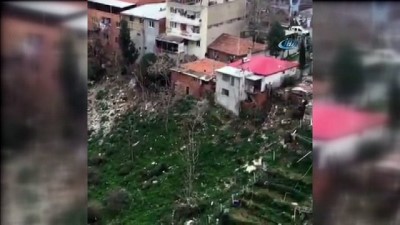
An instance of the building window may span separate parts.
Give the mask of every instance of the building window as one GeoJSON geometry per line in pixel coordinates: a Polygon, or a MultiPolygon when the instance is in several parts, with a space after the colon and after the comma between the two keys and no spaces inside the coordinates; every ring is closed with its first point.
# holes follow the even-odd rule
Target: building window
{"type": "Polygon", "coordinates": [[[134,21],[134,17],[132,16],[130,16],[129,19],[130,21],[134,21]]]}
{"type": "Polygon", "coordinates": [[[103,24],[110,25],[111,23],[111,18],[103,17],[102,17],[101,21],[103,24]]]}
{"type": "Polygon", "coordinates": [[[154,26],[154,21],[150,20],[149,23],[149,27],[154,28],[155,24],[154,26]]]}
{"type": "Polygon", "coordinates": [[[227,74],[222,74],[222,80],[225,81],[229,81],[230,76],[226,75],[227,74]]]}
{"type": "Polygon", "coordinates": [[[193,29],[193,33],[198,33],[196,34],[200,33],[200,27],[196,26],[194,26],[193,29]]]}
{"type": "Polygon", "coordinates": [[[119,37],[115,37],[115,42],[118,43],[119,43],[119,37]]]}
{"type": "Polygon", "coordinates": [[[190,91],[189,87],[186,87],[186,95],[189,95],[190,91]]]}
{"type": "Polygon", "coordinates": [[[177,9],[173,7],[171,7],[170,10],[171,13],[177,13],[177,9]]]}
{"type": "Polygon", "coordinates": [[[176,28],[177,27],[177,23],[175,22],[170,22],[170,27],[172,28],[176,28]]]}
{"type": "Polygon", "coordinates": [[[139,33],[137,33],[137,36],[141,36],[141,34],[139,33]]]}
{"type": "Polygon", "coordinates": [[[234,87],[234,85],[235,81],[234,83],[235,79],[234,77],[231,77],[231,82],[230,82],[232,87],[233,85],[234,87]]]}
{"type": "Polygon", "coordinates": [[[119,28],[120,26],[120,22],[116,22],[116,27],[119,28]]]}
{"type": "Polygon", "coordinates": [[[201,43],[200,42],[200,41],[197,41],[196,44],[199,48],[201,43]]]}
{"type": "Polygon", "coordinates": [[[222,89],[222,95],[229,96],[229,90],[225,89],[222,89]]]}

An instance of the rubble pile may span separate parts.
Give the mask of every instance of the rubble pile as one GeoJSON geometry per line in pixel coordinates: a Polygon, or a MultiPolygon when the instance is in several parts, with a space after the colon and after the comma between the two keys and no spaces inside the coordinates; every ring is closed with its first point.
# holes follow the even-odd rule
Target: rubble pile
{"type": "Polygon", "coordinates": [[[104,135],[109,133],[115,121],[118,117],[122,115],[129,109],[131,105],[128,99],[127,92],[133,90],[129,90],[129,84],[113,87],[110,83],[105,83],[89,90],[88,97],[88,127],[90,136],[97,135],[101,129],[104,135]]]}

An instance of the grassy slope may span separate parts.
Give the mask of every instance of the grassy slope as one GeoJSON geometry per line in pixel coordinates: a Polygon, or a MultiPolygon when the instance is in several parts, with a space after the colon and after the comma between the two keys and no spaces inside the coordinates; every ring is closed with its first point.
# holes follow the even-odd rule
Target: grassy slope
{"type": "MultiPolygon", "coordinates": [[[[185,116],[181,113],[189,111],[190,104],[186,101],[180,103],[171,111],[167,132],[164,119],[161,115],[148,115],[140,117],[138,113],[130,113],[121,118],[113,132],[101,141],[97,137],[89,142],[89,158],[93,158],[100,153],[105,153],[107,161],[100,165],[95,165],[101,172],[101,184],[89,187],[89,198],[104,201],[107,192],[117,187],[125,187],[132,195],[132,203],[130,209],[115,217],[108,216],[106,224],[147,225],[159,224],[166,218],[172,214],[174,203],[182,193],[185,180],[184,166],[179,150],[187,141],[182,138],[185,132],[182,128],[180,122],[185,116]],[[147,188],[143,188],[142,172],[152,167],[152,162],[165,163],[172,169],[156,178],[158,183],[147,188]],[[133,149],[135,160],[130,158],[133,149]],[[129,146],[139,141],[135,147],[129,146]]],[[[200,144],[200,153],[197,169],[198,175],[195,188],[201,201],[208,205],[205,212],[200,215],[201,224],[209,224],[208,220],[219,214],[221,206],[229,207],[232,194],[241,191],[245,185],[250,185],[250,201],[255,195],[260,197],[254,200],[254,204],[248,204],[240,209],[232,209],[230,213],[234,220],[242,222],[236,224],[295,224],[289,217],[293,212],[290,205],[290,194],[277,188],[252,187],[253,175],[234,171],[245,163],[262,155],[267,162],[268,167],[277,171],[277,177],[273,178],[277,183],[295,187],[307,196],[311,196],[311,172],[304,176],[311,163],[311,158],[289,168],[289,164],[301,157],[301,154],[281,149],[280,145],[275,145],[275,161],[272,152],[259,153],[260,148],[278,139],[276,132],[257,130],[252,134],[242,121],[233,121],[220,109],[213,107],[205,117],[206,124],[202,134],[197,137],[200,144]],[[235,178],[237,184],[227,188],[224,184],[231,178],[235,178]],[[302,178],[298,182],[296,176],[302,178]],[[262,135],[268,137],[263,139],[262,135]]],[[[247,204],[249,196],[247,191],[241,196],[247,204]]],[[[305,205],[310,205],[309,199],[302,199],[305,205]]]]}

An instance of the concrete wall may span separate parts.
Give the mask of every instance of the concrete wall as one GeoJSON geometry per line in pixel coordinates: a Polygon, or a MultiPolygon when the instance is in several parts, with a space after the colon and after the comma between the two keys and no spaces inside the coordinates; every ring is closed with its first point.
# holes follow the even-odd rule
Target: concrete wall
{"type": "Polygon", "coordinates": [[[227,81],[223,80],[223,74],[219,73],[217,73],[216,80],[216,92],[215,90],[216,102],[218,103],[236,115],[239,115],[240,107],[240,103],[241,101],[246,99],[247,96],[243,95],[245,87],[245,85],[243,79],[244,78],[240,78],[227,75],[230,79],[227,81]],[[223,95],[222,93],[222,89],[225,89],[229,91],[229,96],[223,95]],[[231,79],[234,79],[234,84],[232,87],[231,83],[231,79]]]}
{"type": "Polygon", "coordinates": [[[245,30],[246,24],[246,18],[245,20],[246,12],[246,0],[234,0],[236,1],[227,2],[222,4],[209,6],[208,10],[207,29],[207,46],[210,44],[222,34],[225,33],[237,36],[240,36],[241,31],[245,30]],[[215,26],[219,24],[219,26],[215,26]]]}
{"type": "Polygon", "coordinates": [[[133,21],[129,20],[132,18],[130,16],[122,15],[122,18],[128,22],[128,27],[130,31],[130,37],[131,39],[134,43],[140,54],[139,59],[145,52],[145,48],[144,50],[146,37],[145,28],[145,20],[141,20],[141,18],[135,17],[133,17],[133,21]]]}
{"type": "Polygon", "coordinates": [[[147,53],[154,53],[156,49],[155,48],[155,41],[156,37],[160,34],[160,22],[158,21],[146,19],[144,22],[145,43],[144,44],[145,49],[144,52],[147,53]],[[150,21],[153,21],[154,25],[154,27],[149,27],[150,21]]]}

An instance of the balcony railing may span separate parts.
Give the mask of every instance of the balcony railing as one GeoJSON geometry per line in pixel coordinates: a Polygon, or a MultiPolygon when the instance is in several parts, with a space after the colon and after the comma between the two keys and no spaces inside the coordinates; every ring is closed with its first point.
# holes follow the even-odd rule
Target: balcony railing
{"type": "Polygon", "coordinates": [[[194,17],[196,16],[191,16],[178,13],[173,13],[175,14],[171,14],[170,21],[180,23],[186,24],[194,26],[200,26],[201,22],[201,19],[199,18],[194,17]]]}
{"type": "Polygon", "coordinates": [[[178,29],[174,29],[169,28],[167,29],[167,33],[168,33],[175,36],[182,37],[182,38],[194,41],[198,41],[202,38],[201,37],[199,33],[195,33],[186,31],[183,31],[178,29]]]}

